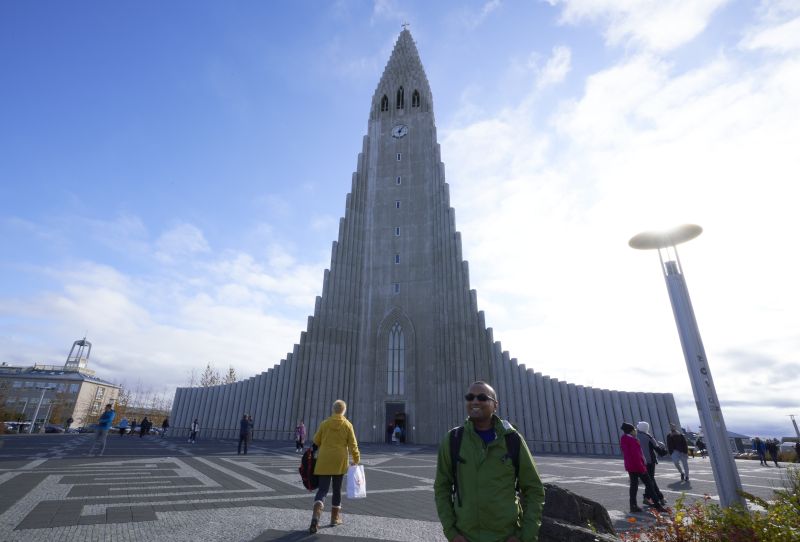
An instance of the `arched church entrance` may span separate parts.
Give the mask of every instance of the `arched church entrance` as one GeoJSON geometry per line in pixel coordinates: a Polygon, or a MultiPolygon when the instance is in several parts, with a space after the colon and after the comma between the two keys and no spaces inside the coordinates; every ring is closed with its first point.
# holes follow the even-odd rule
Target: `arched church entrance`
{"type": "Polygon", "coordinates": [[[407,416],[405,410],[405,402],[390,402],[386,403],[385,412],[386,413],[385,422],[386,429],[385,436],[385,442],[389,444],[393,443],[393,436],[397,428],[400,428],[399,439],[399,443],[403,443],[406,441],[407,429],[407,416]]]}

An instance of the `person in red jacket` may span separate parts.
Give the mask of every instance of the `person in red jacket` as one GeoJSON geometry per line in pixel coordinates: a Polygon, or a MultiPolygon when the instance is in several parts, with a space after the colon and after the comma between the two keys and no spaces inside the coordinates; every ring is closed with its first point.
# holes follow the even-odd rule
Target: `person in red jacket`
{"type": "MultiPolygon", "coordinates": [[[[644,456],[638,440],[636,437],[636,428],[631,424],[627,422],[622,424],[621,429],[624,433],[620,440],[620,444],[623,456],[625,470],[629,473],[630,485],[629,491],[630,501],[630,513],[643,512],[636,502],[639,481],[642,481],[651,494],[655,494],[651,479],[648,474],[644,456]]],[[[655,503],[655,508],[663,511],[664,509],[659,503],[655,503]]]]}

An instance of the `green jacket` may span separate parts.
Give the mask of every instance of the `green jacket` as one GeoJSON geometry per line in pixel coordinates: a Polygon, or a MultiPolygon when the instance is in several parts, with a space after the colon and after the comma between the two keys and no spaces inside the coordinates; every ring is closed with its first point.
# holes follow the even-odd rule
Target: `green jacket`
{"type": "Polygon", "coordinates": [[[459,455],[464,461],[458,465],[458,478],[461,506],[455,501],[451,491],[453,485],[449,434],[445,436],[439,447],[434,487],[437,512],[446,537],[451,540],[460,533],[471,542],[506,542],[508,537],[515,535],[523,542],[537,542],[545,493],[531,454],[523,438],[521,442],[519,462],[519,480],[521,499],[517,497],[515,489],[515,473],[513,463],[507,456],[505,433],[516,431],[508,422],[493,416],[496,439],[487,445],[475,431],[471,420],[466,421],[459,455]]]}

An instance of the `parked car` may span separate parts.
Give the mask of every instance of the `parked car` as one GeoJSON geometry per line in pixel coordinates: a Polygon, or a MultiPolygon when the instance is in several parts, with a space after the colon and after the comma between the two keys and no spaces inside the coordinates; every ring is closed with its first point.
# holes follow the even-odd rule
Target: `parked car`
{"type": "Polygon", "coordinates": [[[31,424],[30,422],[25,422],[8,421],[4,422],[5,430],[10,433],[22,433],[27,432],[31,424]]]}
{"type": "Polygon", "coordinates": [[[79,433],[91,433],[95,432],[97,428],[97,424],[90,424],[92,425],[84,426],[80,427],[78,430],[79,433]]]}
{"type": "Polygon", "coordinates": [[[65,431],[64,427],[59,425],[51,424],[49,424],[45,426],[45,433],[64,433],[65,431]]]}

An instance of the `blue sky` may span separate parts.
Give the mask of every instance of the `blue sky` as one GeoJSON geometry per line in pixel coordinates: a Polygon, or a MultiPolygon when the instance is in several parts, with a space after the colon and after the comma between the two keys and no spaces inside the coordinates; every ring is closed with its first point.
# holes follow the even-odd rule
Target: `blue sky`
{"type": "Polygon", "coordinates": [[[800,11],[793,2],[697,1],[622,2],[603,0],[393,2],[394,1],[121,3],[3,2],[0,6],[0,258],[0,360],[10,363],[63,363],[72,341],[86,333],[94,345],[91,367],[112,380],[169,394],[208,362],[249,377],[279,361],[298,339],[318,295],[366,127],[370,101],[402,23],[409,22],[432,88],[438,135],[473,287],[495,337],[523,364],[562,380],[606,388],[674,392],[684,424],[696,429],[697,416],[656,255],[630,250],[626,241],[641,230],[687,222],[702,224],[705,234],[681,249],[685,272],[729,428],[743,433],[791,435],[787,414],[800,414],[800,290],[796,286],[800,262],[793,248],[800,221],[796,208],[800,151],[800,11]]]}

